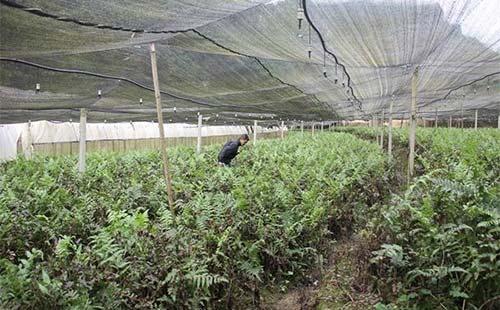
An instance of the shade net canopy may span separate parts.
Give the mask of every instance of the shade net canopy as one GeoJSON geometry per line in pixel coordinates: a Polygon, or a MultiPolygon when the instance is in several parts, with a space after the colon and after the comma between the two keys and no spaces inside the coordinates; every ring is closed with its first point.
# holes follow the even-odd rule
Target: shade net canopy
{"type": "Polygon", "coordinates": [[[103,0],[0,0],[0,123],[12,123],[30,120],[52,120],[65,121],[78,118],[80,108],[89,108],[89,121],[152,120],[156,115],[150,60],[149,43],[156,43],[160,86],[166,122],[196,121],[198,112],[209,117],[212,123],[250,122],[255,119],[267,122],[302,120],[369,119],[388,110],[391,103],[396,117],[408,116],[411,99],[411,79],[417,69],[418,111],[423,117],[458,115],[471,115],[478,109],[480,118],[497,119],[500,101],[500,0],[315,0],[286,1],[274,0],[165,0],[161,1],[103,0]],[[300,30],[298,17],[302,17],[300,30]]]}

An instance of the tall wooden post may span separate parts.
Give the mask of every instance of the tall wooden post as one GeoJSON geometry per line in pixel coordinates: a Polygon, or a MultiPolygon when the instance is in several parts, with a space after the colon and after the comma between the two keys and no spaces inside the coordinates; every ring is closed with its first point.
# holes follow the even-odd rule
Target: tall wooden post
{"type": "Polygon", "coordinates": [[[382,150],[384,147],[384,124],[385,114],[385,110],[382,110],[381,121],[381,131],[380,146],[382,150]]]}
{"type": "Polygon", "coordinates": [[[253,136],[253,144],[255,147],[257,140],[257,120],[254,120],[254,126],[253,131],[254,129],[253,136]]]}
{"type": "Polygon", "coordinates": [[[374,117],[375,131],[376,133],[377,143],[380,147],[380,139],[379,122],[379,117],[378,119],[375,115],[374,117]]]}
{"type": "Polygon", "coordinates": [[[394,100],[394,95],[390,103],[389,111],[388,130],[388,156],[390,160],[392,157],[392,121],[393,121],[392,117],[392,113],[394,100]]]}
{"type": "Polygon", "coordinates": [[[87,125],[86,127],[87,119],[87,109],[83,108],[80,111],[79,135],[79,152],[78,169],[79,173],[84,173],[86,169],[86,131],[87,125]]]}
{"type": "Polygon", "coordinates": [[[25,143],[24,140],[21,145],[23,150],[23,154],[27,159],[31,159],[33,155],[32,135],[31,128],[31,120],[29,120],[26,126],[27,126],[26,135],[26,139],[25,143]]]}
{"type": "Polygon", "coordinates": [[[450,129],[452,126],[452,115],[450,115],[449,118],[449,125],[448,123],[450,129]]]}
{"type": "Polygon", "coordinates": [[[164,128],[162,111],[161,98],[158,76],[155,44],[151,42],[150,49],[151,61],[153,82],[154,86],[156,106],[158,122],[160,138],[160,149],[163,162],[163,171],[167,186],[168,201],[171,212],[175,217],[175,212],[171,179],[168,157],[167,155],[165,135],[164,128]]]}
{"type": "Polygon", "coordinates": [[[284,137],[284,121],[281,121],[281,138],[283,141],[284,137]]]}
{"type": "Polygon", "coordinates": [[[409,143],[409,162],[408,160],[409,169],[408,171],[409,179],[414,176],[414,166],[415,154],[416,132],[416,126],[417,118],[416,114],[417,100],[417,96],[418,74],[419,69],[420,68],[416,67],[413,73],[412,80],[412,89],[411,112],[410,120],[409,143]]]}
{"type": "Polygon", "coordinates": [[[474,129],[477,130],[478,120],[478,111],[476,108],[475,112],[475,116],[474,129]]]}
{"type": "Polygon", "coordinates": [[[463,101],[461,104],[461,120],[460,127],[463,128],[464,128],[464,121],[463,106],[463,101]]]}
{"type": "Polygon", "coordinates": [[[301,121],[301,127],[300,125],[302,136],[304,132],[304,121],[301,121]]]}
{"type": "Polygon", "coordinates": [[[312,135],[314,135],[315,131],[315,124],[313,121],[312,126],[312,135]]]}
{"type": "Polygon", "coordinates": [[[197,154],[199,154],[201,153],[202,137],[202,116],[200,113],[198,116],[197,137],[197,149],[196,147],[197,154]]]}
{"type": "Polygon", "coordinates": [[[435,120],[434,127],[437,128],[438,128],[438,111],[436,108],[435,113],[435,120]]]}

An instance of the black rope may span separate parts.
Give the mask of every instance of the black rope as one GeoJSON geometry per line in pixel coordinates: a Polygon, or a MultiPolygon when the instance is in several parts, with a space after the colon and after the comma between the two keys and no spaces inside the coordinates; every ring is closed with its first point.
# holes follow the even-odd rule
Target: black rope
{"type": "MultiPolygon", "coordinates": [[[[43,11],[37,8],[29,8],[20,4],[7,0],[0,0],[0,3],[10,7],[17,8],[38,16],[54,19],[59,21],[68,22],[84,26],[89,27],[119,31],[139,33],[167,34],[184,33],[192,32],[214,44],[218,47],[237,55],[254,59],[266,72],[271,78],[282,84],[292,88],[305,96],[311,96],[315,99],[317,104],[326,105],[313,94],[307,94],[296,86],[286,82],[273,74],[264,64],[259,58],[239,52],[223,45],[203,34],[194,28],[190,28],[181,30],[169,30],[159,31],[139,29],[133,29],[129,28],[106,25],[83,21],[71,18],[62,17],[49,13],[43,11]]],[[[108,76],[79,70],[59,69],[64,71],[59,71],[57,72],[76,73],[98,76],[103,78],[118,79],[126,81],[144,89],[151,90],[151,88],[126,78],[108,76]]],[[[227,105],[220,106],[198,101],[193,99],[185,98],[162,91],[165,94],[177,99],[186,100],[197,104],[215,107],[228,107],[235,108],[235,106],[227,105]]],[[[33,65],[34,63],[23,61],[17,59],[15,60],[11,58],[11,60],[33,65]]],[[[51,68],[46,66],[35,64],[39,68],[46,69],[51,68]]],[[[261,111],[274,111],[272,110],[257,109],[261,111]]],[[[5,58],[1,59],[2,60],[8,60],[5,58]]],[[[273,113],[277,113],[275,110],[273,113]]]]}
{"type": "MultiPolygon", "coordinates": [[[[237,51],[223,45],[217,42],[213,39],[195,29],[191,29],[191,31],[208,41],[221,48],[237,55],[253,59],[267,72],[270,77],[281,83],[294,89],[300,93],[307,96],[309,95],[307,94],[296,86],[286,82],[282,80],[271,72],[270,69],[265,66],[259,58],[246,54],[237,51]]],[[[320,103],[319,99],[317,99],[314,95],[310,95],[312,96],[320,103]]]]}
{"type": "Polygon", "coordinates": [[[422,105],[419,107],[424,107],[437,102],[445,100],[450,96],[452,92],[456,91],[464,87],[469,86],[475,83],[490,77],[496,75],[500,74],[500,70],[499,72],[495,72],[484,76],[480,78],[473,80],[465,84],[460,85],[449,90],[446,95],[442,98],[436,99],[422,105]]]}
{"type": "Polygon", "coordinates": [[[358,104],[357,108],[361,111],[363,111],[362,108],[362,104],[360,100],[356,97],[353,87],[351,85],[351,78],[345,66],[339,62],[337,56],[327,48],[325,42],[321,33],[317,27],[314,24],[311,19],[307,8],[307,4],[306,0],[302,0],[302,6],[304,10],[304,14],[311,27],[312,27],[318,36],[320,40],[322,46],[325,52],[332,56],[334,58],[336,65],[341,66],[344,73],[347,78],[347,86],[350,90],[350,92],[352,95],[354,99],[358,104]]]}
{"type": "MultiPolygon", "coordinates": [[[[0,57],[0,61],[4,61],[18,63],[42,69],[55,72],[68,73],[84,75],[97,77],[105,79],[117,80],[126,82],[134,85],[141,88],[154,92],[154,89],[138,82],[125,77],[116,76],[108,75],[92,72],[80,70],[70,69],[56,68],[47,66],[24,60],[15,58],[4,57],[0,57]]],[[[215,107],[224,107],[188,98],[180,96],[164,91],[160,91],[161,93],[169,96],[173,98],[183,100],[197,104],[206,106],[215,107]]],[[[226,107],[232,107],[231,105],[226,107]]]]}
{"type": "Polygon", "coordinates": [[[30,13],[38,16],[43,17],[54,19],[60,21],[67,22],[83,26],[110,30],[127,32],[142,33],[167,34],[184,33],[190,31],[190,29],[182,30],[162,30],[162,31],[138,29],[129,28],[118,26],[107,25],[84,21],[68,17],[64,17],[56,15],[43,11],[38,8],[30,8],[17,3],[10,0],[0,0],[0,3],[10,7],[20,9],[30,13]]]}

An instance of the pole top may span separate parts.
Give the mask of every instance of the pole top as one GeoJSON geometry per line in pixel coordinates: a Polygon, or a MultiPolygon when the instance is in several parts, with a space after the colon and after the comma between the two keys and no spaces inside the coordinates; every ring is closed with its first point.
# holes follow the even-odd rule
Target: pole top
{"type": "Polygon", "coordinates": [[[150,51],[152,52],[156,52],[155,44],[153,43],[151,43],[150,46],[150,51]]]}

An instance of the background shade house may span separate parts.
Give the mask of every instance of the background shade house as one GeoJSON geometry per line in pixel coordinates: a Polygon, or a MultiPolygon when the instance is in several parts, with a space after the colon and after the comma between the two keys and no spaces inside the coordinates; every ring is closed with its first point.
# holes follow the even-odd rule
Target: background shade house
{"type": "MultiPolygon", "coordinates": [[[[436,110],[443,118],[463,109],[465,117],[473,117],[477,108],[481,119],[497,119],[500,96],[500,26],[498,1],[461,0],[457,1],[435,0],[396,1],[388,0],[350,1],[342,0],[274,1],[246,0],[224,1],[126,1],[2,0],[0,16],[0,94],[1,124],[45,119],[65,121],[78,118],[79,108],[89,108],[89,122],[135,120],[151,120],[155,113],[147,43],[156,42],[164,113],[170,113],[172,107],[177,107],[176,119],[196,122],[196,111],[209,115],[221,112],[236,112],[250,124],[255,115],[262,115],[266,121],[272,115],[286,119],[316,120],[339,119],[369,119],[387,109],[394,95],[393,114],[398,117],[408,110],[411,95],[410,83],[413,70],[419,66],[418,97],[417,107],[419,115],[433,118],[436,110]],[[297,8],[304,11],[300,30],[297,21],[297,8]]],[[[221,114],[220,122],[231,121],[230,114],[221,114]]]]}

